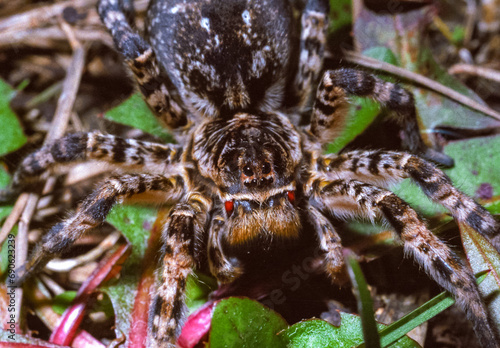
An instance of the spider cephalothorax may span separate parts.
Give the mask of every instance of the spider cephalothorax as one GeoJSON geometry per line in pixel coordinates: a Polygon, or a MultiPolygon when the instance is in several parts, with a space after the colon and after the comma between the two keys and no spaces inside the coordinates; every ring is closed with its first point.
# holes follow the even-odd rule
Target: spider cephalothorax
{"type": "Polygon", "coordinates": [[[472,273],[448,247],[428,230],[424,222],[410,206],[384,187],[409,177],[434,201],[446,207],[456,220],[468,225],[489,238],[497,235],[498,227],[492,216],[472,199],[456,189],[447,176],[433,165],[415,154],[375,150],[323,155],[320,148],[333,139],[346,120],[347,95],[369,96],[393,110],[402,126],[406,149],[439,160],[439,155],[425,146],[419,135],[412,95],[399,85],[384,81],[364,72],[350,69],[327,71],[320,77],[327,26],[328,1],[308,0],[299,23],[295,24],[289,2],[285,0],[240,1],[204,0],[185,1],[151,0],[147,24],[148,42],[135,32],[131,2],[124,0],[100,0],[97,10],[135,76],[146,101],[158,117],[175,135],[180,145],[162,145],[94,133],[69,135],[27,157],[16,174],[14,184],[19,185],[34,179],[56,165],[85,160],[96,160],[124,167],[129,174],[112,177],[85,200],[73,216],[56,225],[33,251],[30,260],[20,275],[22,279],[66,248],[81,235],[102,223],[113,205],[142,192],[161,192],[165,203],[175,203],[162,230],[163,247],[159,275],[160,282],[150,312],[150,345],[171,347],[179,334],[183,316],[183,299],[187,276],[196,265],[208,264],[212,273],[222,284],[234,281],[255,267],[279,262],[281,254],[293,255],[314,245],[319,248],[325,273],[334,280],[345,273],[340,239],[331,222],[334,218],[362,217],[372,219],[380,215],[390,224],[406,249],[436,282],[452,293],[473,322],[483,347],[499,347],[498,335],[479,293],[472,273]],[[294,29],[301,26],[301,36],[295,40],[294,29]]]}

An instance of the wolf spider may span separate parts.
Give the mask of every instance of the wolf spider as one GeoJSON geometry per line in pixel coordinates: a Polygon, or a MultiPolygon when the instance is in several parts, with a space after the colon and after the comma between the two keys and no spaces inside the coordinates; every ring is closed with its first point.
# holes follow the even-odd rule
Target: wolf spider
{"type": "Polygon", "coordinates": [[[498,334],[478,291],[474,276],[449,247],[431,233],[414,209],[385,187],[409,177],[434,201],[446,207],[455,219],[491,239],[499,230],[494,218],[475,201],[455,188],[444,173],[415,153],[431,159],[440,156],[425,146],[419,135],[412,94],[397,84],[384,81],[368,73],[351,69],[329,70],[320,75],[326,39],[328,4],[327,0],[308,0],[301,16],[301,25],[295,26],[290,4],[285,0],[196,0],[187,2],[151,0],[146,23],[148,42],[134,28],[132,0],[99,0],[98,12],[135,77],[144,98],[155,114],[174,134],[178,144],[160,144],[121,138],[96,132],[70,134],[42,148],[26,158],[15,175],[14,184],[19,185],[33,180],[57,165],[94,160],[124,167],[129,173],[109,178],[85,200],[74,215],[53,227],[36,247],[19,275],[22,280],[65,250],[77,239],[103,222],[112,206],[134,195],[146,192],[160,192],[165,203],[175,203],[163,228],[158,288],[150,309],[149,338],[151,346],[173,346],[180,332],[183,318],[186,279],[194,267],[206,264],[221,285],[231,282],[255,268],[274,264],[284,254],[293,255],[311,245],[321,248],[324,272],[334,281],[344,276],[345,267],[340,238],[332,224],[332,218],[385,218],[409,254],[439,284],[451,293],[472,322],[483,347],[499,347],[498,334]],[[372,150],[323,155],[322,148],[336,137],[345,122],[349,95],[371,97],[394,112],[403,130],[407,152],[372,150]],[[301,27],[300,38],[293,35],[293,27],[301,27]]]}

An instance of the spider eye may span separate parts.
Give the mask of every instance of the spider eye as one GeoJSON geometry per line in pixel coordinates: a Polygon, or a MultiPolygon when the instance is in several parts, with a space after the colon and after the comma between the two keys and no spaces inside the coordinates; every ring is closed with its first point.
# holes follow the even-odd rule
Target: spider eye
{"type": "Polygon", "coordinates": [[[251,167],[247,165],[243,169],[243,173],[244,175],[250,177],[254,175],[253,171],[251,167]]]}
{"type": "Polygon", "coordinates": [[[295,191],[288,191],[287,194],[288,198],[291,203],[294,203],[295,199],[295,191]]]}
{"type": "Polygon", "coordinates": [[[269,162],[265,162],[262,166],[262,173],[265,174],[269,174],[271,171],[271,166],[269,162]]]}
{"type": "Polygon", "coordinates": [[[234,204],[233,201],[227,201],[224,203],[225,209],[228,215],[232,215],[231,214],[234,208],[234,204]]]}

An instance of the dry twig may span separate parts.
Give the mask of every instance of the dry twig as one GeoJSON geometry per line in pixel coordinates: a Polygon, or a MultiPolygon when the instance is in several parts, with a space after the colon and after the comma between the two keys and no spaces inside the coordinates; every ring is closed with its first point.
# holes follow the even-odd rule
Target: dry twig
{"type": "Polygon", "coordinates": [[[456,74],[464,74],[481,77],[485,79],[491,80],[493,81],[500,82],[500,72],[497,70],[486,68],[468,64],[456,64],[449,68],[448,73],[455,75],[456,74]]]}
{"type": "MultiPolygon", "coordinates": [[[[71,45],[74,49],[73,57],[63,84],[62,94],[59,98],[55,114],[52,122],[52,126],[47,135],[44,144],[47,144],[63,135],[69,120],[71,111],[73,107],[83,71],[85,59],[85,50],[75,38],[69,26],[63,24],[62,28],[67,34],[71,45]]],[[[22,201],[26,200],[22,214],[20,216],[18,233],[16,239],[16,265],[21,265],[25,263],[27,257],[28,247],[28,235],[29,225],[36,208],[39,197],[37,194],[31,193],[29,194],[22,194],[18,199],[16,206],[22,206],[22,201]]],[[[17,288],[16,291],[16,313],[21,313],[22,299],[22,288],[17,288]]],[[[44,189],[44,193],[50,192],[55,182],[54,180],[49,178],[45,184],[44,189]]],[[[19,216],[15,219],[9,217],[9,226],[19,218],[19,216]]],[[[2,235],[11,232],[3,229],[2,229],[2,235]]],[[[20,322],[20,317],[17,317],[15,321],[20,322]]]]}

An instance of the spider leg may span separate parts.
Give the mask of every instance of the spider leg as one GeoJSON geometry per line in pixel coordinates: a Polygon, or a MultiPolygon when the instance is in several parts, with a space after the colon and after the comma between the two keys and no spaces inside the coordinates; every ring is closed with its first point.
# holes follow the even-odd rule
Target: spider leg
{"type": "Polygon", "coordinates": [[[70,134],[43,147],[25,158],[14,176],[13,187],[20,187],[32,181],[47,171],[59,165],[81,162],[88,160],[96,160],[125,167],[156,173],[173,172],[171,166],[180,163],[182,150],[179,146],[171,144],[166,145],[121,138],[113,135],[107,135],[97,132],[90,133],[78,133],[70,134]]]}
{"type": "Polygon", "coordinates": [[[338,234],[328,219],[318,209],[313,206],[309,206],[309,212],[310,220],[314,227],[318,236],[320,250],[324,254],[323,258],[324,262],[325,271],[332,281],[340,285],[345,284],[348,280],[348,275],[346,271],[342,247],[342,242],[338,234]]]}
{"type": "Polygon", "coordinates": [[[135,75],[139,88],[146,102],[160,120],[169,128],[175,131],[180,135],[186,135],[187,131],[191,126],[186,111],[169,78],[162,72],[152,48],[131,26],[128,20],[131,16],[130,11],[133,11],[133,7],[129,5],[131,1],[125,1],[101,0],[98,4],[98,12],[103,22],[113,37],[116,47],[123,55],[127,64],[135,75]]]}
{"type": "Polygon", "coordinates": [[[485,209],[471,198],[455,188],[447,175],[432,164],[416,156],[406,153],[375,150],[376,151],[354,151],[339,155],[326,155],[318,160],[318,170],[322,172],[330,179],[355,179],[374,184],[381,185],[398,182],[406,178],[410,178],[417,183],[427,196],[435,202],[447,208],[455,219],[470,226],[480,233],[490,238],[497,236],[500,228],[492,215],[485,209]]]}
{"type": "Polygon", "coordinates": [[[118,5],[125,16],[129,25],[133,28],[135,28],[135,12],[133,0],[120,0],[118,4],[118,5]]]}
{"type": "Polygon", "coordinates": [[[408,204],[391,192],[363,182],[352,180],[348,181],[343,179],[328,181],[317,179],[313,186],[312,198],[317,205],[334,215],[347,216],[356,214],[364,217],[373,218],[377,215],[382,215],[394,229],[404,244],[405,251],[413,256],[416,261],[429,275],[433,279],[455,297],[457,303],[464,311],[472,322],[477,336],[483,347],[500,347],[499,341],[495,326],[480,296],[475,279],[469,267],[465,266],[449,247],[430,232],[417,214],[408,204]]]}
{"type": "Polygon", "coordinates": [[[220,212],[213,215],[213,216],[208,235],[209,236],[207,250],[208,248],[208,260],[211,273],[216,277],[219,283],[226,284],[231,282],[243,274],[243,269],[228,260],[228,258],[224,255],[221,242],[221,238],[225,233],[227,236],[227,226],[223,216],[220,212]]]}
{"type": "Polygon", "coordinates": [[[171,211],[162,232],[162,239],[163,243],[159,284],[156,295],[152,303],[149,316],[150,343],[154,347],[175,347],[176,340],[180,334],[185,313],[185,306],[184,301],[187,278],[197,261],[196,250],[204,230],[211,201],[207,198],[199,194],[192,194],[185,203],[179,203],[171,211]]]}
{"type": "Polygon", "coordinates": [[[318,88],[312,114],[311,123],[309,130],[323,144],[330,142],[337,136],[340,129],[345,125],[347,108],[347,102],[346,95],[350,95],[373,98],[384,106],[396,113],[395,119],[403,129],[403,145],[405,149],[413,153],[418,153],[422,156],[433,161],[446,166],[453,166],[453,160],[445,155],[427,147],[420,136],[414,99],[412,94],[398,84],[385,81],[366,72],[352,69],[340,69],[325,72],[318,88]]]}
{"type": "Polygon", "coordinates": [[[310,99],[314,85],[318,79],[323,63],[323,59],[326,42],[326,38],[328,26],[328,19],[329,5],[328,1],[322,0],[308,0],[301,18],[301,23],[300,54],[297,74],[293,83],[293,94],[295,97],[296,104],[300,109],[304,109],[307,105],[310,99]]]}
{"type": "Polygon", "coordinates": [[[26,264],[17,270],[17,283],[22,283],[36,271],[42,267],[49,261],[65,250],[80,237],[103,222],[113,206],[134,195],[146,192],[159,191],[165,194],[165,201],[178,199],[182,195],[184,182],[180,176],[168,177],[150,174],[128,174],[107,179],[105,183],[88,197],[73,216],[57,224],[47,233],[43,236],[42,240],[35,248],[26,264]]]}

